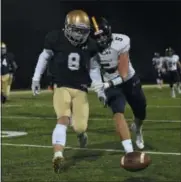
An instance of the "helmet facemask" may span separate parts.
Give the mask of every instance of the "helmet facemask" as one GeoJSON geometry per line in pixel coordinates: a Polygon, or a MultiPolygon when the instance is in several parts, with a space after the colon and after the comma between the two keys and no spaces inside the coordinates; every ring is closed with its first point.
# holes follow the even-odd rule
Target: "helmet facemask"
{"type": "Polygon", "coordinates": [[[85,25],[72,25],[65,23],[65,35],[67,38],[71,43],[72,44],[75,46],[83,44],[87,41],[90,31],[90,27],[89,27],[85,25]]]}
{"type": "Polygon", "coordinates": [[[167,50],[166,48],[165,55],[171,57],[174,53],[174,52],[172,48],[168,48],[167,50]]]}
{"type": "Polygon", "coordinates": [[[105,33],[101,30],[99,30],[99,33],[97,32],[94,33],[95,39],[99,47],[103,48],[104,49],[108,47],[110,45],[112,38],[110,34],[105,33]]]}

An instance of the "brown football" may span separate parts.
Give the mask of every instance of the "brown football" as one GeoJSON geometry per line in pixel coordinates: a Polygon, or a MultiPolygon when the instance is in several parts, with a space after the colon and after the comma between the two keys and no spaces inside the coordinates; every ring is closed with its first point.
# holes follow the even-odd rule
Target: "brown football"
{"type": "Polygon", "coordinates": [[[139,171],[144,169],[148,167],[151,163],[151,158],[147,154],[143,152],[139,152],[135,151],[135,152],[128,153],[122,157],[120,163],[121,167],[125,169],[126,170],[133,172],[139,171]]]}

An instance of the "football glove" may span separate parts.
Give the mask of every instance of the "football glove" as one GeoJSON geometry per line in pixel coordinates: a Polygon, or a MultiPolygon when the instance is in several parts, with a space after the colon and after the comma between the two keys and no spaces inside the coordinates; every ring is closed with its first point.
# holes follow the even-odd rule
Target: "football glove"
{"type": "Polygon", "coordinates": [[[101,82],[93,82],[92,85],[93,91],[95,91],[97,93],[101,91],[103,91],[107,89],[112,86],[111,82],[103,82],[105,83],[101,82]]]}
{"type": "Polygon", "coordinates": [[[31,88],[34,96],[39,94],[40,92],[40,82],[38,81],[32,80],[32,83],[31,88]]]}
{"type": "Polygon", "coordinates": [[[107,106],[107,98],[105,94],[103,93],[105,92],[98,92],[98,97],[100,102],[103,104],[104,108],[108,107],[107,106]]]}

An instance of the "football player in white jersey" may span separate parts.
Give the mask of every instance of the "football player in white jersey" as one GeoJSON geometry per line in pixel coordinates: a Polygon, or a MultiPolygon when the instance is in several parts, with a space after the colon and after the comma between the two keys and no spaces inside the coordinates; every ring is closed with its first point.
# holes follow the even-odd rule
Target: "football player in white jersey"
{"type": "Polygon", "coordinates": [[[163,65],[163,57],[160,57],[160,55],[157,51],[156,53],[155,51],[154,56],[152,60],[152,63],[156,72],[156,81],[159,89],[160,88],[161,90],[163,83],[163,68],[164,70],[163,65]]]}
{"type": "Polygon", "coordinates": [[[165,51],[165,55],[164,59],[167,69],[169,77],[169,82],[171,90],[171,95],[174,99],[176,97],[176,93],[175,90],[177,90],[180,95],[181,93],[180,77],[179,74],[177,70],[177,67],[180,67],[181,69],[181,65],[179,61],[179,56],[175,54],[174,53],[173,49],[169,47],[165,51]]]}
{"type": "Polygon", "coordinates": [[[133,151],[132,142],[127,123],[124,117],[124,112],[126,103],[126,99],[131,107],[134,114],[134,122],[131,127],[136,135],[136,144],[139,149],[144,149],[144,144],[142,132],[142,127],[143,121],[146,116],[146,101],[145,96],[141,87],[140,79],[136,75],[129,58],[130,40],[128,36],[121,34],[111,33],[111,27],[105,18],[101,18],[96,21],[93,16],[93,21],[95,30],[94,37],[97,43],[100,48],[100,53],[92,60],[92,64],[94,64],[94,69],[100,69],[101,74],[102,78],[94,73],[97,72],[92,69],[91,77],[93,89],[97,92],[99,98],[105,102],[112,110],[114,116],[113,117],[116,123],[116,128],[119,135],[122,141],[125,152],[129,152],[133,151]]]}

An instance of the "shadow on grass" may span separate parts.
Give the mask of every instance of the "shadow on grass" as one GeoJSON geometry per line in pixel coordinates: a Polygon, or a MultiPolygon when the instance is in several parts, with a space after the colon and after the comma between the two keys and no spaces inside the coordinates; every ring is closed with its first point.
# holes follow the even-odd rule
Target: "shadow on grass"
{"type": "Polygon", "coordinates": [[[88,151],[78,151],[73,154],[74,155],[66,158],[66,156],[65,159],[66,159],[64,165],[63,163],[62,171],[64,171],[64,172],[69,170],[70,168],[74,166],[78,163],[82,161],[85,161],[90,162],[98,160],[100,157],[101,156],[105,153],[101,151],[90,151],[86,150],[88,151]]]}

